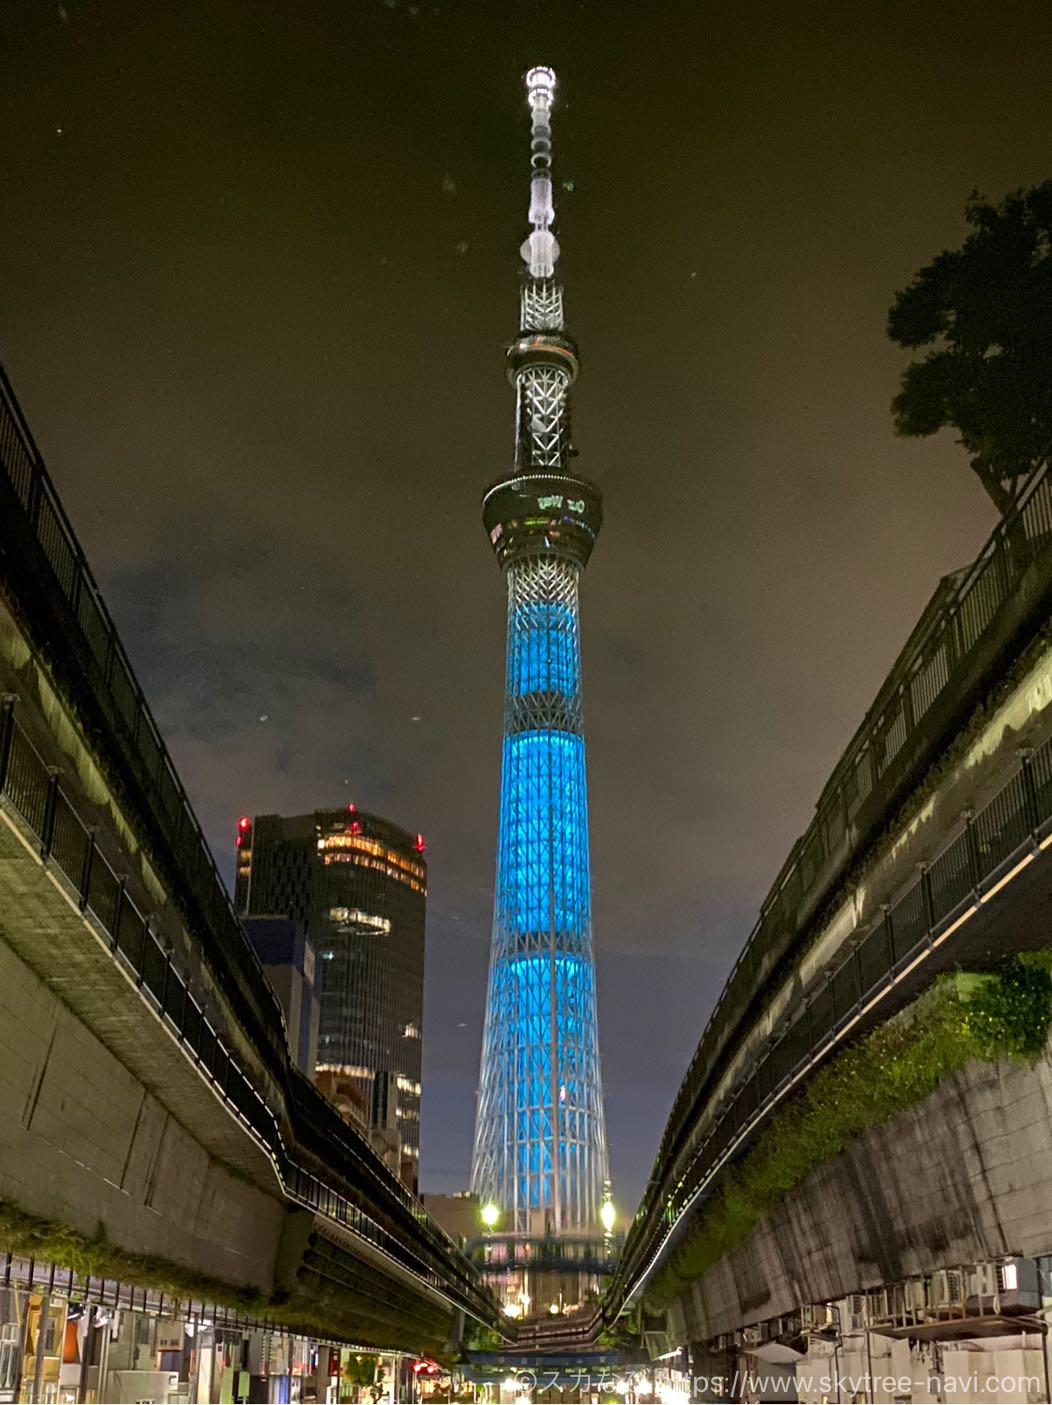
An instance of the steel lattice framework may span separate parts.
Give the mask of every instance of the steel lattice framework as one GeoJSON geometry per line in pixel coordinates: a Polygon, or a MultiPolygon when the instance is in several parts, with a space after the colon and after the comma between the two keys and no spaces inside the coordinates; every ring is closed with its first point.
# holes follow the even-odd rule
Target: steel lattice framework
{"type": "Polygon", "coordinates": [[[569,392],[578,368],[576,348],[563,329],[563,293],[553,274],[559,250],[554,234],[550,164],[553,73],[535,68],[526,76],[532,119],[531,232],[521,249],[529,271],[521,297],[521,333],[509,352],[509,374],[517,394],[516,471],[491,487],[484,498],[484,521],[507,580],[508,606],[505,718],[493,934],[472,1176],[475,1194],[500,1208],[501,1228],[518,1232],[579,1232],[597,1227],[608,1170],[600,1069],[592,940],[585,748],[582,722],[578,583],[602,520],[599,490],[571,470],[569,392]]]}

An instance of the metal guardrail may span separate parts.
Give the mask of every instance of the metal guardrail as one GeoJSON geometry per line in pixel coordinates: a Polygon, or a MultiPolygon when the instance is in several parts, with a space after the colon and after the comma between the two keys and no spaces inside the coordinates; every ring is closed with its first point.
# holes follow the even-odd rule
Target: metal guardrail
{"type": "Polygon", "coordinates": [[[24,515],[24,531],[41,551],[69,614],[63,623],[71,650],[83,667],[84,681],[105,715],[112,741],[142,792],[147,813],[155,816],[182,882],[197,907],[215,952],[249,988],[257,1021],[270,1041],[284,1038],[284,1014],[253,947],[246,940],[210,848],[175,769],[85,557],[48,474],[5,372],[0,366],[0,475],[5,476],[24,515]]]}
{"type": "Polygon", "coordinates": [[[67,1267],[8,1253],[0,1253],[0,1290],[10,1289],[56,1296],[72,1303],[91,1304],[112,1312],[125,1311],[184,1322],[207,1324],[221,1331],[238,1332],[259,1330],[278,1336],[307,1336],[313,1341],[341,1345],[337,1338],[320,1337],[301,1329],[291,1328],[264,1315],[260,1316],[200,1300],[179,1298],[159,1290],[83,1273],[67,1267]]]}
{"type": "MultiPolygon", "coordinates": [[[[234,981],[247,980],[251,999],[238,1007],[248,1018],[248,1031],[281,1088],[291,1087],[283,1010],[238,917],[90,570],[4,372],[0,366],[0,491],[23,517],[9,530],[37,548],[42,573],[57,590],[64,613],[61,623],[68,652],[84,665],[82,683],[101,707],[115,749],[141,789],[147,814],[155,816],[180,881],[191,898],[190,929],[209,963],[219,958],[234,981]]],[[[64,875],[84,912],[90,912],[111,940],[114,956],[132,969],[139,989],[179,1037],[200,1068],[278,1165],[287,1194],[339,1221],[416,1273],[422,1263],[398,1238],[344,1196],[287,1158],[274,1114],[220,1040],[124,887],[96,847],[91,830],[75,813],[57,775],[36,752],[8,704],[0,717],[0,788],[39,839],[42,854],[64,875]]],[[[304,1120],[323,1134],[389,1214],[450,1270],[427,1280],[434,1288],[452,1287],[470,1303],[469,1311],[491,1321],[496,1308],[452,1241],[428,1216],[421,1203],[371,1151],[359,1152],[337,1129],[338,1116],[320,1095],[311,1090],[304,1120]]]]}
{"type": "Polygon", "coordinates": [[[824,984],[805,1001],[716,1112],[682,1177],[657,1213],[633,1232],[603,1313],[611,1320],[650,1271],[677,1221],[704,1191],[718,1170],[751,1136],[788,1091],[805,1077],[863,1012],[947,938],[1052,835],[1052,739],[1023,760],[1015,774],[974,816],[966,818],[962,829],[858,944],[829,972],[824,984]]]}
{"type": "MultiPolygon", "coordinates": [[[[970,568],[947,579],[906,646],[823,791],[808,829],[793,847],[728,978],[707,1023],[670,1114],[655,1164],[668,1164],[721,1055],[749,1009],[793,948],[807,921],[843,877],[866,838],[876,833],[926,758],[918,753],[918,733],[930,712],[950,706],[959,691],[959,674],[997,624],[1003,609],[1040,552],[1048,554],[1052,540],[1052,474],[1043,463],[1024,487],[1015,510],[1000,522],[970,568]]],[[[648,1214],[652,1204],[645,1195],[637,1219],[648,1214]]],[[[652,1184],[648,1196],[660,1193],[652,1184]]]]}
{"type": "MultiPolygon", "coordinates": [[[[477,1272],[457,1250],[440,1271],[326,1181],[297,1163],[287,1152],[276,1117],[219,1036],[126,889],[125,879],[114,872],[96,845],[93,829],[81,821],[62,789],[59,773],[46,763],[16,719],[14,699],[0,701],[0,798],[6,800],[38,841],[41,857],[53,872],[61,875],[81,912],[92,919],[108,940],[111,954],[131,976],[138,991],[180,1043],[185,1054],[267,1154],[287,1197],[338,1222],[438,1291],[453,1294],[489,1321],[495,1306],[481,1287],[477,1272]]],[[[345,1140],[333,1150],[354,1158],[365,1177],[374,1172],[345,1140]]],[[[417,1221],[417,1232],[427,1240],[427,1226],[417,1221]]]]}

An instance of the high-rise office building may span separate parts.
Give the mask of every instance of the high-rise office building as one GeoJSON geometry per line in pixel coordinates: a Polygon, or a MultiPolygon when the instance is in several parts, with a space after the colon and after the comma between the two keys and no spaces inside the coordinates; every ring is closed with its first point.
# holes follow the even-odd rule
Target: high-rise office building
{"type": "Polygon", "coordinates": [[[490,1224],[517,1235],[587,1235],[601,1224],[608,1173],[597,1029],[578,613],[579,582],[603,520],[600,490],[572,468],[569,392],[578,371],[578,350],[564,329],[562,288],[557,278],[551,164],[551,114],[556,79],[550,69],[536,67],[526,77],[532,121],[529,233],[520,251],[527,266],[521,292],[520,331],[508,351],[508,374],[517,394],[515,468],[488,488],[483,501],[484,524],[506,580],[508,606],[504,732],[494,919],[471,1186],[490,1224]]]}
{"type": "Polygon", "coordinates": [[[235,901],[240,914],[290,917],[302,922],[315,953],[320,1007],[317,1068],[356,1084],[377,1128],[395,1124],[400,1139],[402,1177],[415,1188],[418,1181],[426,887],[425,839],[353,806],[290,817],[274,815],[243,817],[239,824],[235,901]]]}
{"type": "Polygon", "coordinates": [[[306,937],[304,923],[285,916],[244,917],[244,927],[280,1002],[285,1017],[289,1046],[294,1064],[312,1080],[317,1062],[319,1015],[319,1007],[316,988],[316,962],[313,948],[306,937]]]}

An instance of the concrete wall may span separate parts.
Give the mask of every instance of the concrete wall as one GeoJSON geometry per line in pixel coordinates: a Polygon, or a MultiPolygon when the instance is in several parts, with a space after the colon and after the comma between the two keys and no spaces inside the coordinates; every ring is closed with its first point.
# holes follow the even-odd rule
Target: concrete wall
{"type": "Polygon", "coordinates": [[[694,1340],[707,1340],[747,1324],[790,1313],[801,1305],[833,1301],[852,1293],[938,1268],[1011,1255],[1033,1256],[1052,1251],[1052,1046],[1033,1068],[1015,1061],[971,1065],[947,1079],[928,1099],[869,1134],[815,1173],[742,1243],[694,1284],[671,1319],[694,1340]]]}
{"type": "Polygon", "coordinates": [[[54,996],[5,943],[0,941],[0,1195],[28,1213],[67,1223],[91,1238],[101,1225],[112,1242],[140,1253],[157,1254],[236,1284],[249,1284],[268,1292],[286,1211],[284,1205],[225,1169],[186,1131],[108,1049],[54,996]]]}

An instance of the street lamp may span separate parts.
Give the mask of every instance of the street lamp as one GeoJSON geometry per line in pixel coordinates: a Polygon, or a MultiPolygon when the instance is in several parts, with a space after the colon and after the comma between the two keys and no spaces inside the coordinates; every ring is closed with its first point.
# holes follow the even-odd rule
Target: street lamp
{"type": "Polygon", "coordinates": [[[500,1218],[500,1207],[494,1202],[490,1201],[483,1205],[480,1212],[480,1216],[483,1224],[487,1229],[491,1230],[495,1228],[500,1218]]]}

